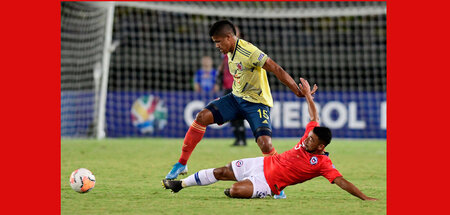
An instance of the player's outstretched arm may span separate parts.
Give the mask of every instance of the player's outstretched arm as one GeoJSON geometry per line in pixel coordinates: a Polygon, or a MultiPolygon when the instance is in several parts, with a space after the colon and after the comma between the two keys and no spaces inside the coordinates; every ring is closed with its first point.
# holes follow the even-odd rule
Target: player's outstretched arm
{"type": "Polygon", "coordinates": [[[308,105],[308,109],[311,121],[315,121],[318,122],[319,118],[318,112],[314,102],[313,99],[312,92],[315,92],[318,88],[316,84],[315,83],[313,89],[311,92],[310,86],[307,80],[302,78],[300,78],[300,84],[298,85],[301,92],[304,95],[308,105]]]}
{"type": "Polygon", "coordinates": [[[353,184],[342,177],[337,177],[334,181],[334,183],[338,185],[341,189],[345,190],[349,193],[363,200],[372,200],[370,201],[378,200],[378,199],[370,197],[369,197],[364,194],[354,185],[353,184]]]}
{"type": "MultiPolygon", "coordinates": [[[[298,87],[297,84],[289,74],[280,66],[274,61],[270,58],[268,58],[262,68],[266,70],[267,71],[271,72],[285,85],[290,88],[290,89],[296,96],[300,97],[304,97],[304,96],[298,87]]],[[[315,94],[315,90],[314,89],[311,94],[315,94]]]]}

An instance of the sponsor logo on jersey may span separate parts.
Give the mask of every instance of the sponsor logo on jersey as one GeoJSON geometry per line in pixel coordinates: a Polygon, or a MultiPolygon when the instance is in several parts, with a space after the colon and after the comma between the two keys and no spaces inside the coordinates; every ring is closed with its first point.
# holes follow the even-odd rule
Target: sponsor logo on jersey
{"type": "Polygon", "coordinates": [[[237,167],[241,167],[243,165],[243,161],[242,160],[238,160],[237,162],[236,160],[236,165],[237,167]]]}
{"type": "Polygon", "coordinates": [[[313,165],[317,164],[318,160],[316,156],[313,156],[310,160],[311,165],[313,165]]]}

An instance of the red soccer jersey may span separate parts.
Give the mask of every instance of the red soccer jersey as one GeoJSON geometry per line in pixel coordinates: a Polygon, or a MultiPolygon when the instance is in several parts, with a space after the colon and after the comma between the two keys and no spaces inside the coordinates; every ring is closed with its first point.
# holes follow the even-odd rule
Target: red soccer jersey
{"type": "Polygon", "coordinates": [[[223,89],[232,89],[232,87],[234,79],[231,73],[229,72],[228,57],[227,55],[224,55],[223,62],[222,61],[223,71],[223,83],[222,85],[223,89]]]}
{"type": "Polygon", "coordinates": [[[327,152],[323,155],[313,154],[306,151],[303,144],[304,140],[308,137],[309,132],[315,127],[320,125],[316,122],[312,120],[307,126],[304,135],[294,148],[281,154],[264,158],[264,171],[265,177],[273,193],[278,195],[286,186],[304,182],[318,176],[323,176],[329,180],[331,184],[336,177],[342,176],[332,163],[327,152]]]}

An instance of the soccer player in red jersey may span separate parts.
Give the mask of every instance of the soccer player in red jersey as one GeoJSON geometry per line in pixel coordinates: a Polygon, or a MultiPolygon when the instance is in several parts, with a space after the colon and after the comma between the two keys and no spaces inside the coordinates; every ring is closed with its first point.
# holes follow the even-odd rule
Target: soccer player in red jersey
{"type": "MultiPolygon", "coordinates": [[[[281,154],[265,157],[250,158],[233,161],[224,167],[202,170],[182,180],[163,180],[163,184],[165,188],[177,192],[185,187],[201,185],[208,185],[221,180],[238,181],[230,188],[225,190],[226,195],[233,198],[263,198],[267,196],[278,195],[286,186],[293,185],[307,181],[318,176],[323,176],[333,183],[337,184],[342,189],[363,200],[377,200],[377,199],[369,197],[364,194],[355,186],[344,178],[334,166],[328,156],[328,152],[325,152],[325,148],[331,141],[331,132],[329,128],[319,126],[319,120],[318,113],[311,94],[310,86],[306,80],[301,77],[299,87],[306,99],[311,120],[307,126],[304,135],[301,139],[292,149],[281,154]]],[[[313,89],[317,89],[316,84],[313,89]]]]}

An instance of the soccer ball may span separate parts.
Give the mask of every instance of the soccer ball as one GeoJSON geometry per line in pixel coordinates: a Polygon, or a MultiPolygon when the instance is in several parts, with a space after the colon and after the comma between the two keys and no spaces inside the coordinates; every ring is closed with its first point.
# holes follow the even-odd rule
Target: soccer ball
{"type": "Polygon", "coordinates": [[[95,184],[95,177],[92,173],[92,172],[87,169],[83,168],[81,168],[72,172],[71,176],[70,177],[70,184],[73,190],[80,193],[85,193],[89,191],[94,188],[95,184]]]}

